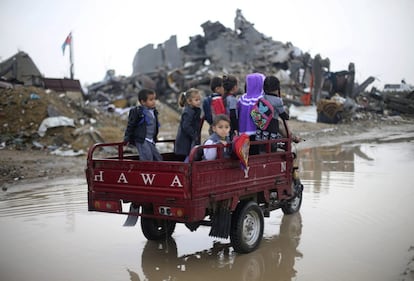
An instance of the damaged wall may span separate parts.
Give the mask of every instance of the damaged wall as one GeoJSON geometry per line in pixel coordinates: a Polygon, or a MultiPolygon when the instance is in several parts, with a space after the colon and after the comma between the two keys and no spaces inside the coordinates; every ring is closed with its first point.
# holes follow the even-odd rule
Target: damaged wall
{"type": "Polygon", "coordinates": [[[231,73],[248,73],[254,71],[260,71],[268,73],[275,73],[280,69],[289,70],[288,62],[302,55],[302,51],[289,42],[285,44],[279,41],[275,41],[256,30],[253,24],[246,20],[242,14],[241,10],[237,10],[235,20],[235,30],[227,28],[219,22],[213,22],[207,21],[201,25],[205,36],[197,35],[190,38],[190,43],[178,49],[175,35],[168,40],[154,49],[152,43],[138,50],[135,56],[133,64],[133,74],[154,72],[162,68],[169,71],[175,68],[182,68],[187,62],[194,61],[204,66],[203,62],[209,61],[209,68],[215,71],[231,73]]]}
{"type": "Polygon", "coordinates": [[[161,69],[171,69],[178,68],[182,67],[183,63],[181,59],[180,51],[177,46],[177,40],[175,34],[168,39],[164,44],[159,44],[155,49],[153,44],[149,44],[139,49],[136,54],[133,61],[133,71],[132,75],[136,75],[142,73],[151,73],[156,72],[161,69]]]}
{"type": "Polygon", "coordinates": [[[0,77],[3,77],[10,81],[13,81],[21,83],[27,86],[32,86],[30,85],[38,86],[42,86],[42,76],[39,70],[29,55],[23,51],[19,51],[18,53],[3,62],[0,63],[0,77]]]}

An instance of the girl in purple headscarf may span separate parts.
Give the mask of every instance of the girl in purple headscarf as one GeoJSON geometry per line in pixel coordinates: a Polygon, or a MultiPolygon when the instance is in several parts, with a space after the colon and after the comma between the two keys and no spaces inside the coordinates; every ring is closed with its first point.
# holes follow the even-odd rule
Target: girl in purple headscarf
{"type": "MultiPolygon", "coordinates": [[[[251,141],[255,141],[256,130],[257,128],[250,115],[251,111],[257,100],[263,96],[263,83],[266,76],[260,73],[251,73],[246,76],[246,93],[241,96],[239,100],[237,105],[239,121],[239,133],[241,134],[245,133],[245,134],[249,135],[251,141]]],[[[256,154],[253,147],[251,145],[251,154],[256,154]]]]}

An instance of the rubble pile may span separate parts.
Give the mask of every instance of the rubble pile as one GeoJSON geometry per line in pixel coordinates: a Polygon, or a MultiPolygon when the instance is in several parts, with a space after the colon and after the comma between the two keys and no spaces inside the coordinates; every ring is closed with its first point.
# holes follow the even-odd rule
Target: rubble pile
{"type": "MultiPolygon", "coordinates": [[[[128,114],[128,110],[122,113],[113,111],[107,108],[102,108],[93,103],[77,100],[66,93],[60,93],[35,87],[18,86],[13,89],[0,89],[0,148],[27,149],[42,149],[64,154],[71,153],[75,155],[84,154],[91,145],[97,142],[122,142],[128,114]]],[[[170,123],[176,123],[179,117],[177,113],[160,104],[160,108],[164,114],[160,117],[167,130],[170,123]]],[[[170,133],[167,137],[173,137],[170,133]]]]}
{"type": "MultiPolygon", "coordinates": [[[[127,100],[143,87],[147,87],[155,89],[162,100],[174,106],[178,94],[193,86],[202,90],[206,95],[210,94],[209,83],[211,77],[215,75],[231,74],[237,76],[240,82],[240,89],[244,89],[244,79],[247,74],[253,72],[261,72],[270,75],[276,75],[281,81],[287,98],[298,104],[302,104],[300,97],[310,85],[310,77],[313,60],[308,53],[304,53],[290,42],[285,43],[275,41],[256,30],[253,24],[245,19],[240,10],[236,10],[235,29],[230,29],[218,22],[207,21],[201,25],[205,36],[199,35],[191,37],[188,45],[178,48],[176,36],[171,36],[168,40],[154,48],[153,44],[149,44],[139,49],[136,54],[133,63],[133,74],[129,77],[115,76],[115,70],[108,70],[104,80],[93,84],[88,87],[88,99],[92,100],[109,101],[115,97],[124,96],[127,100]]],[[[329,59],[323,59],[318,55],[316,59],[320,68],[329,69],[329,59]]]]}
{"type": "MultiPolygon", "coordinates": [[[[330,58],[323,58],[319,53],[313,57],[308,53],[304,53],[290,42],[284,43],[266,36],[255,29],[253,24],[246,20],[242,14],[241,10],[236,10],[234,30],[226,27],[219,22],[212,22],[208,21],[202,24],[204,35],[198,35],[191,37],[188,45],[178,48],[176,36],[171,36],[168,40],[154,48],[153,44],[149,44],[139,49],[136,54],[133,61],[133,73],[130,77],[115,76],[115,70],[108,70],[104,80],[93,84],[88,87],[88,99],[109,103],[124,97],[124,104],[131,104],[131,97],[135,96],[139,89],[145,87],[155,89],[162,101],[176,109],[177,95],[191,87],[197,87],[206,95],[210,95],[209,82],[211,77],[215,75],[231,74],[237,76],[240,82],[240,95],[244,86],[244,80],[247,73],[258,72],[277,76],[281,82],[283,98],[286,105],[308,105],[313,104],[318,106],[319,122],[336,123],[343,120],[343,116],[350,117],[358,110],[380,113],[393,98],[387,98],[382,94],[364,93],[365,89],[376,79],[372,75],[360,84],[355,82],[355,65],[351,61],[347,70],[334,71],[330,70],[330,58]]],[[[399,107],[398,113],[414,113],[413,109],[399,107]]],[[[392,96],[393,92],[386,95],[392,96]]],[[[401,102],[399,95],[397,99],[401,102]]]]}
{"type": "Polygon", "coordinates": [[[374,88],[369,92],[364,91],[376,78],[368,77],[361,85],[354,81],[355,65],[350,63],[348,69],[334,72],[330,70],[330,60],[319,55],[313,57],[308,53],[304,53],[290,42],[282,43],[264,35],[255,29],[253,24],[245,19],[239,9],[236,13],[234,30],[226,27],[220,23],[208,21],[202,24],[204,34],[191,37],[188,45],[178,48],[176,36],[172,36],[165,42],[155,47],[151,43],[139,49],[133,60],[133,73],[129,76],[117,76],[114,70],[108,70],[103,80],[89,85],[85,94],[78,80],[46,78],[41,76],[34,63],[26,53],[22,52],[0,64],[0,149],[9,148],[23,149],[28,148],[45,149],[59,153],[83,154],[95,142],[117,142],[122,140],[129,108],[137,103],[137,94],[140,89],[147,88],[155,89],[160,100],[157,107],[160,112],[161,125],[160,138],[174,138],[181,111],[177,105],[177,98],[180,93],[191,87],[199,88],[205,96],[210,94],[209,80],[216,75],[233,74],[240,80],[239,95],[243,93],[245,76],[249,73],[258,72],[277,76],[281,82],[283,100],[286,106],[299,106],[316,105],[318,123],[336,123],[350,121],[357,119],[377,119],[382,115],[414,114],[414,88],[404,83],[399,87],[390,84],[387,91],[380,91],[374,88]]]}

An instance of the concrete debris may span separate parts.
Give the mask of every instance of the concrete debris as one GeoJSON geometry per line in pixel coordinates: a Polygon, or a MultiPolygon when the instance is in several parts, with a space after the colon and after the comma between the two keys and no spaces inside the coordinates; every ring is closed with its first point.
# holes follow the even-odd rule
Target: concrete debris
{"type": "Polygon", "coordinates": [[[362,118],[375,118],[375,115],[390,115],[414,114],[414,88],[403,81],[399,84],[387,84],[383,91],[374,87],[369,91],[364,91],[375,79],[372,75],[359,85],[355,80],[355,65],[351,62],[346,70],[332,71],[329,58],[323,58],[319,53],[314,57],[289,42],[276,41],[256,30],[254,24],[245,19],[241,11],[237,9],[234,21],[234,30],[226,27],[219,22],[207,21],[201,25],[204,35],[191,36],[189,44],[180,48],[177,47],[177,39],[174,34],[166,41],[155,48],[151,43],[139,49],[133,59],[133,73],[129,76],[120,76],[112,69],[107,71],[102,81],[91,84],[86,91],[81,88],[78,80],[49,78],[43,77],[27,53],[20,52],[0,64],[0,149],[11,147],[18,149],[27,148],[54,151],[60,155],[80,155],[96,142],[117,142],[123,139],[123,134],[129,109],[137,103],[137,94],[140,89],[147,88],[155,89],[161,102],[157,106],[162,115],[163,132],[175,132],[176,128],[172,124],[179,122],[180,112],[177,106],[177,98],[180,93],[191,87],[199,88],[205,96],[210,94],[210,80],[214,75],[234,74],[240,80],[239,95],[243,93],[246,74],[253,72],[260,72],[278,77],[282,85],[282,95],[285,104],[292,112],[292,118],[309,122],[339,123],[362,118]],[[59,121],[50,123],[50,119],[59,121]]]}
{"type": "MultiPolygon", "coordinates": [[[[133,105],[136,101],[135,97],[140,88],[146,87],[155,89],[162,101],[174,107],[179,93],[191,87],[196,87],[202,90],[206,96],[210,94],[209,83],[211,77],[215,75],[231,74],[237,76],[240,82],[240,89],[244,89],[244,79],[247,74],[255,71],[277,76],[281,82],[284,101],[287,106],[319,105],[320,112],[324,112],[325,108],[332,110],[332,103],[327,107],[325,100],[329,100],[338,95],[354,102],[358,103],[362,96],[366,99],[374,99],[370,95],[366,95],[364,91],[376,79],[370,75],[362,84],[355,83],[355,64],[350,62],[347,70],[334,71],[330,70],[330,58],[323,58],[319,53],[313,57],[308,53],[304,53],[290,42],[284,43],[266,36],[255,29],[254,25],[243,17],[241,10],[236,10],[235,25],[235,30],[226,27],[219,22],[207,21],[201,25],[204,35],[197,35],[190,37],[190,43],[178,49],[176,42],[176,36],[172,36],[166,41],[155,48],[150,44],[138,50],[134,58],[132,75],[128,77],[118,77],[114,76],[92,85],[88,89],[88,99],[109,103],[118,96],[123,96],[129,105],[133,105]]],[[[347,108],[337,111],[336,117],[331,120],[321,117],[318,122],[338,122],[342,120],[345,110],[346,116],[354,113],[355,105],[352,112],[347,112],[347,108]]],[[[358,109],[378,111],[378,103],[364,103],[358,109]]],[[[333,112],[325,112],[328,117],[333,112]]]]}
{"type": "Polygon", "coordinates": [[[20,50],[18,53],[6,60],[0,63],[0,77],[10,82],[18,84],[23,84],[29,86],[42,86],[41,73],[32,59],[28,54],[20,50]]]}
{"type": "Polygon", "coordinates": [[[133,74],[144,73],[149,73],[158,71],[159,67],[163,66],[167,62],[170,69],[178,68],[182,67],[181,54],[177,46],[177,41],[176,36],[171,36],[169,40],[165,41],[163,45],[158,45],[155,50],[153,44],[149,44],[139,49],[133,61],[133,74]]]}
{"type": "Polygon", "coordinates": [[[94,143],[105,141],[114,142],[122,139],[123,128],[118,125],[126,122],[117,114],[108,112],[91,102],[73,100],[70,94],[58,93],[40,88],[19,86],[12,89],[0,89],[0,143],[4,143],[4,149],[8,147],[16,149],[31,149],[52,151],[58,148],[64,148],[76,151],[85,150],[94,143]]]}
{"type": "Polygon", "coordinates": [[[384,97],[384,101],[386,104],[388,109],[396,112],[410,114],[414,114],[414,91],[407,93],[398,93],[397,95],[389,94],[385,95],[384,97]]]}
{"type": "Polygon", "coordinates": [[[52,155],[67,156],[77,156],[84,155],[86,152],[82,150],[77,151],[71,150],[73,149],[68,150],[64,150],[60,148],[57,149],[51,152],[52,155]]]}

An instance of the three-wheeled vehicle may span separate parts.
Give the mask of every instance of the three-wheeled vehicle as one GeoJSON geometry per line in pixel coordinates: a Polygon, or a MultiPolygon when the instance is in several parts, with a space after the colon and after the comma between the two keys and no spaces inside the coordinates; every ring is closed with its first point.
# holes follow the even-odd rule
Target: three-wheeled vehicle
{"type": "MultiPolygon", "coordinates": [[[[88,185],[88,210],[129,215],[124,225],[135,225],[139,216],[143,234],[149,240],[158,240],[170,237],[173,233],[177,223],[183,223],[189,230],[194,231],[200,226],[210,226],[210,236],[221,238],[230,238],[230,243],[237,253],[247,253],[256,249],[262,240],[264,227],[264,217],[270,217],[270,211],[281,209],[285,215],[293,214],[301,208],[303,187],[298,176],[298,168],[295,164],[295,154],[292,150],[292,137],[290,133],[286,137],[272,140],[252,141],[250,146],[259,146],[260,154],[249,155],[248,166],[242,169],[238,157],[226,158],[223,152],[225,146],[221,144],[210,145],[207,147],[217,149],[217,160],[199,160],[200,151],[207,146],[199,145],[192,149],[188,163],[173,153],[175,140],[167,140],[156,143],[167,151],[162,153],[163,161],[155,162],[141,161],[136,153],[125,153],[125,143],[102,143],[91,146],[87,155],[86,177],[88,185]]],[[[285,121],[285,132],[289,132],[285,121]]]]}

